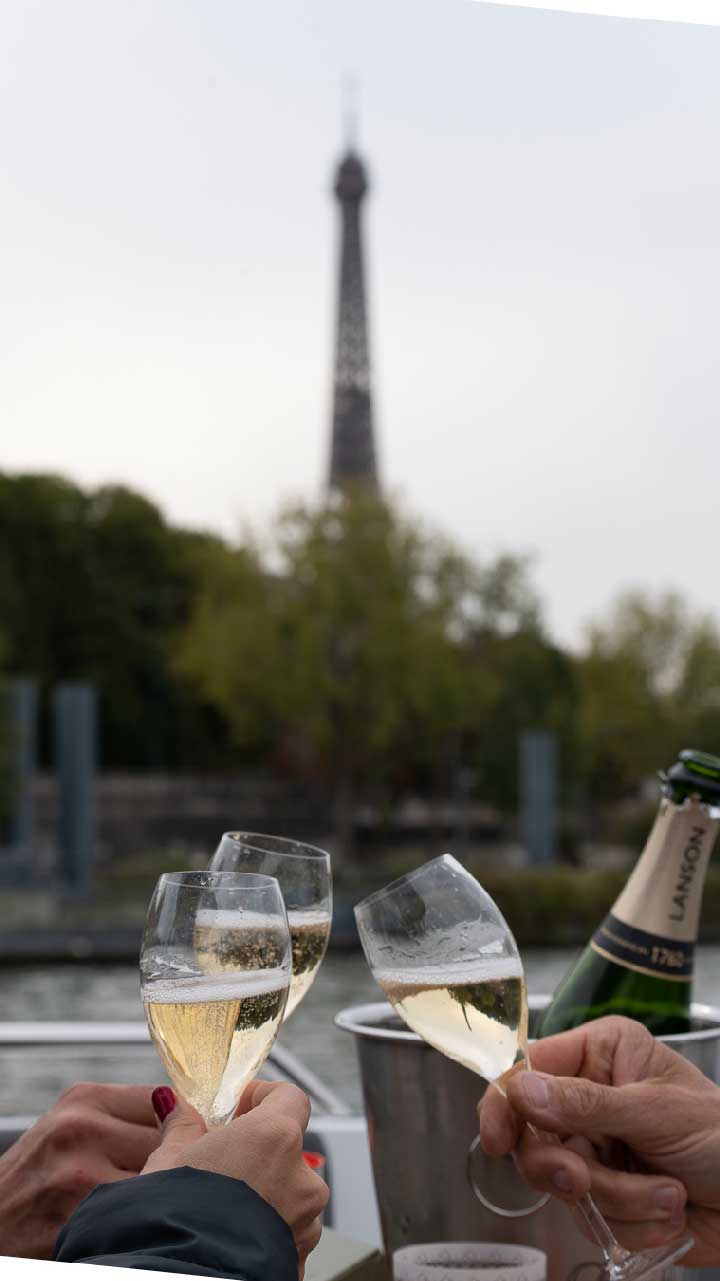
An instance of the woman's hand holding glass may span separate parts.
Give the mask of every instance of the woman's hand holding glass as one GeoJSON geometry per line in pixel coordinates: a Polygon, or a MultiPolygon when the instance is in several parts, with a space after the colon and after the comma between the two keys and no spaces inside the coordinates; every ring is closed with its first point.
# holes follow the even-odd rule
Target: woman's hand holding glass
{"type": "Polygon", "coordinates": [[[268,1202],[284,1220],[292,1232],[298,1254],[299,1274],[302,1281],[305,1259],[318,1243],[321,1235],[320,1216],[327,1205],[329,1190],[323,1179],[308,1167],[303,1158],[303,1140],[311,1112],[310,1101],[302,1091],[290,1083],[254,1081],[244,1090],[235,1115],[228,1125],[207,1132],[200,1116],[180,1101],[171,1108],[163,1123],[161,1143],[145,1165],[143,1175],[180,1167],[190,1167],[241,1180],[268,1202]]]}

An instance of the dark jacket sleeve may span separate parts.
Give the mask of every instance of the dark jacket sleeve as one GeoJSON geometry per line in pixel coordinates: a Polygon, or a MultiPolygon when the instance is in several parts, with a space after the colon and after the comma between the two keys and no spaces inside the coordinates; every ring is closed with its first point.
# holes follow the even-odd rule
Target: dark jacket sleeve
{"type": "Polygon", "coordinates": [[[85,1198],[64,1227],[56,1243],[55,1260],[243,1279],[247,1281],[298,1281],[297,1255],[291,1231],[275,1210],[245,1183],[226,1176],[186,1167],[182,1167],[99,1186],[85,1198]]]}

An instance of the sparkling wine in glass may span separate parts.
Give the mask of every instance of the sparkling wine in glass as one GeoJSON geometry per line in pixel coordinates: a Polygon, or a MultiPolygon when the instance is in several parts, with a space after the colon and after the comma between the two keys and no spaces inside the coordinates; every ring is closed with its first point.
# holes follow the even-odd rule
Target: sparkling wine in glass
{"type": "MultiPolygon", "coordinates": [[[[362,946],[376,980],[406,1024],[430,1045],[474,1071],[503,1091],[509,1073],[529,1067],[527,999],[523,968],[515,940],[498,907],[473,876],[449,855],[442,855],[372,895],[354,909],[362,946]]],[[[603,1252],[608,1281],[644,1281],[661,1273],[692,1246],[689,1237],[658,1248],[632,1253],[620,1245],[589,1194],[575,1203],[603,1252]]]]}
{"type": "Polygon", "coordinates": [[[276,879],[263,875],[205,872],[179,872],[160,876],[149,906],[140,959],[141,991],[150,1033],[168,1075],[179,1094],[199,1112],[209,1127],[230,1121],[245,1085],[255,1076],[272,1046],[285,1010],[291,974],[291,945],[284,902],[276,879]]]}
{"type": "Polygon", "coordinates": [[[326,951],[332,920],[332,879],[329,853],[310,845],[282,837],[246,832],[231,832],[224,835],[210,863],[211,870],[261,873],[277,878],[286,905],[292,948],[292,978],[284,1018],[288,1018],[308,992],[316,976],[326,951]]]}

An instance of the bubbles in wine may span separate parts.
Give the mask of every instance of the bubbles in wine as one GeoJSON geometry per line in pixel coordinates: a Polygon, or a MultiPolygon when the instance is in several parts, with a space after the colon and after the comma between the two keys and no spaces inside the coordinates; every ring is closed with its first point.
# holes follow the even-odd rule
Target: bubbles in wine
{"type": "Polygon", "coordinates": [[[374,971],[376,980],[408,1026],[435,1048],[491,1081],[497,1080],[520,1058],[527,1057],[527,998],[522,966],[518,958],[486,958],[459,964],[421,967],[410,971],[374,971]]]}
{"type": "Polygon", "coordinates": [[[151,1034],[170,1079],[182,1096],[199,1111],[209,1125],[222,1123],[232,1115],[243,1088],[256,1072],[268,1053],[282,1019],[288,990],[288,975],[284,970],[275,968],[230,974],[223,978],[212,975],[154,980],[145,985],[142,994],[151,1034]]]}

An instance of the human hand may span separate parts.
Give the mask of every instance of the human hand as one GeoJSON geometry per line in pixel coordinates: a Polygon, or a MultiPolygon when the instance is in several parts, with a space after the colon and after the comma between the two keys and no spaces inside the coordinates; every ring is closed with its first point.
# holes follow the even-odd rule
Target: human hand
{"type": "Polygon", "coordinates": [[[42,1259],[51,1259],[57,1233],[83,1198],[98,1185],[137,1175],[160,1140],[151,1100],[151,1087],[96,1084],[76,1084],[64,1092],[52,1108],[0,1158],[0,1252],[5,1255],[42,1259]]]}
{"type": "Polygon", "coordinates": [[[328,1185],[304,1163],[301,1143],[310,1117],[310,1103],[303,1092],[291,1084],[255,1080],[243,1092],[233,1121],[208,1132],[198,1113],[163,1087],[159,1113],[166,1111],[161,1144],[146,1163],[143,1174],[183,1166],[190,1166],[242,1180],[272,1206],[289,1226],[295,1240],[301,1281],[307,1256],[319,1242],[321,1234],[320,1216],[329,1198],[328,1185]]]}
{"type": "Polygon", "coordinates": [[[502,1156],[516,1149],[517,1165],[529,1184],[573,1203],[589,1190],[622,1245],[632,1250],[661,1245],[689,1231],[697,1243],[682,1263],[701,1267],[720,1262],[720,1089],[692,1065],[633,1020],[611,1016],[532,1044],[532,1071],[516,1072],[507,1082],[507,1099],[490,1087],[478,1106],[481,1144],[488,1156],[502,1156]],[[525,1123],[566,1140],[561,1147],[529,1133],[525,1123]]]}

